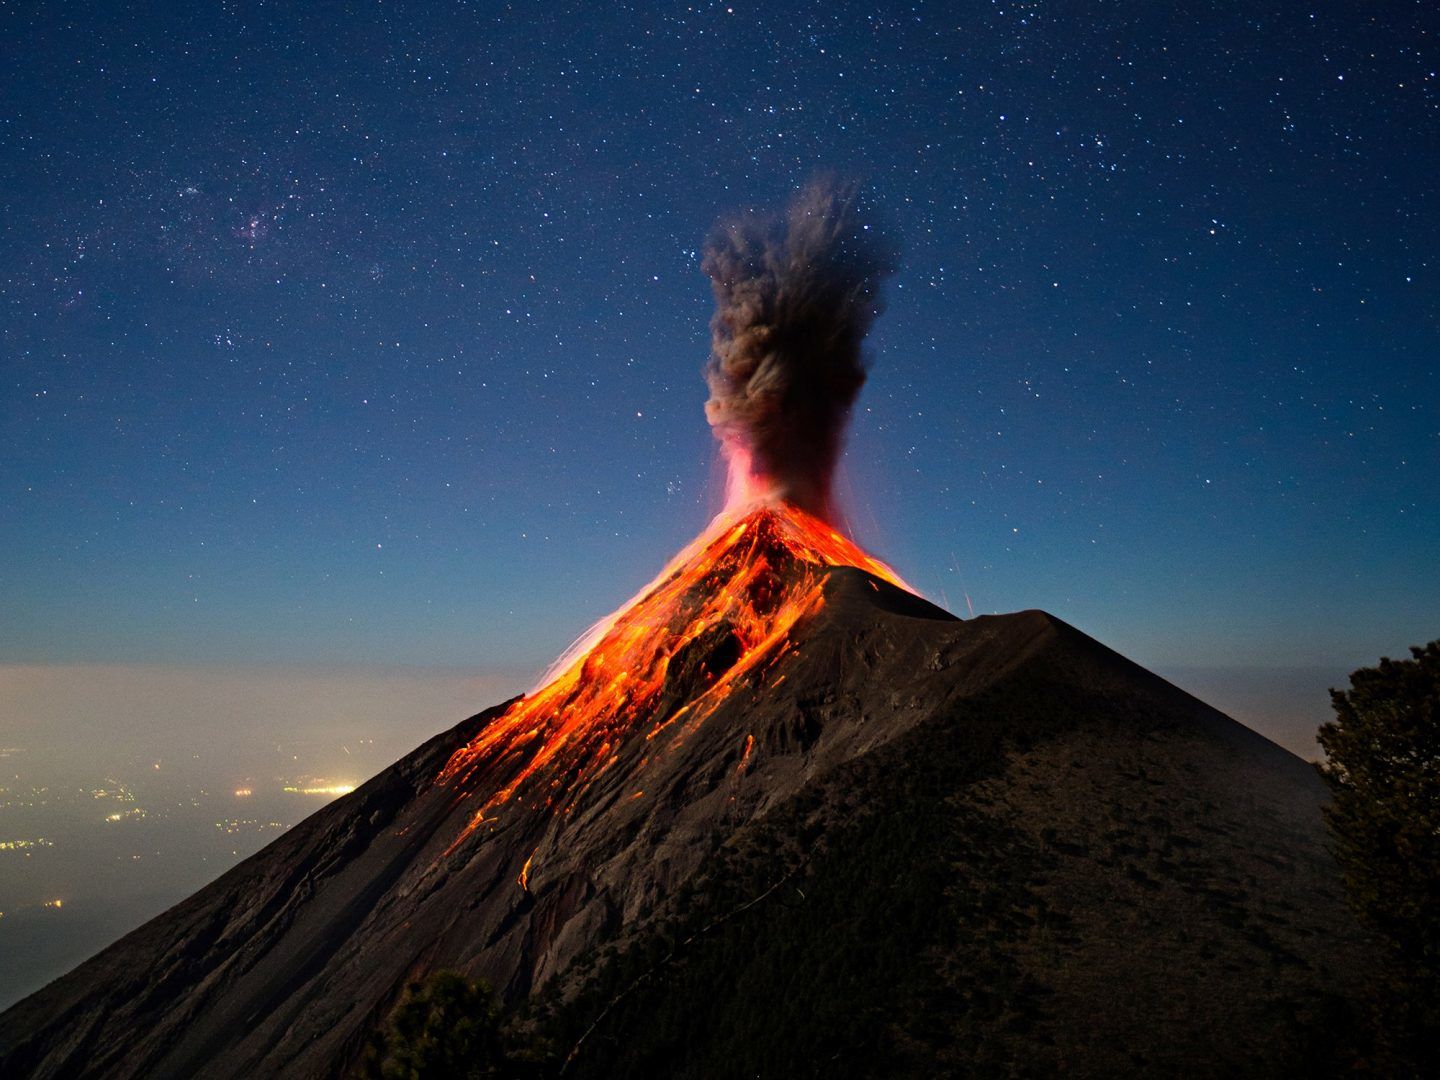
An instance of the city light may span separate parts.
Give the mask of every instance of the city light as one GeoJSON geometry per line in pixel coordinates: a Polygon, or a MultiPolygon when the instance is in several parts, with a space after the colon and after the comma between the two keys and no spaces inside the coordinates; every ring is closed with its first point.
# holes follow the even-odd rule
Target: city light
{"type": "Polygon", "coordinates": [[[306,795],[319,795],[338,796],[347,794],[355,790],[355,784],[336,784],[325,786],[309,786],[287,785],[283,790],[288,793],[296,793],[306,795]]]}

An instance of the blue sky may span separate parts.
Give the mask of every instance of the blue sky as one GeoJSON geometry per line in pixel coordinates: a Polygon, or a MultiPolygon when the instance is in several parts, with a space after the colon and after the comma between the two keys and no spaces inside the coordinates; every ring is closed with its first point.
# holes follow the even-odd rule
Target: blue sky
{"type": "Polygon", "coordinates": [[[378,5],[297,13],[248,4],[184,12],[7,13],[7,38],[28,43],[6,66],[0,269],[0,661],[55,663],[458,665],[474,670],[534,671],[650,576],[718,507],[717,473],[702,410],[710,298],[697,255],[715,220],[745,206],[773,206],[822,169],[860,178],[903,245],[854,422],[842,489],[856,534],[928,594],[959,612],[1044,607],[1149,666],[1352,667],[1435,636],[1440,601],[1437,343],[1434,14],[1421,3],[1378,16],[1237,4],[1191,7],[740,4],[614,6],[378,5]]]}

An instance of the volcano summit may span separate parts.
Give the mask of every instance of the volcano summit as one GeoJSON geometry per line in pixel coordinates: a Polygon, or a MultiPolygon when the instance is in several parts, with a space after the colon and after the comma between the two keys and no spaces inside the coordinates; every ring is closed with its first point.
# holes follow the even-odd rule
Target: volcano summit
{"type": "Polygon", "coordinates": [[[1324,843],[1322,783],[1308,764],[1040,611],[959,620],[921,598],[836,526],[828,485],[848,409],[863,378],[858,351],[885,264],[855,222],[853,199],[807,196],[781,225],[756,226],[708,264],[719,302],[709,413],[730,461],[732,504],[634,600],[589,633],[532,694],[484,711],[435,738],[170,910],[0,1016],[0,1075],[158,1078],[349,1075],[411,981],[445,968],[492,984],[544,1075],[631,1077],[1067,1075],[1265,1076],[1309,1072],[1353,1002],[1367,955],[1324,843]]]}

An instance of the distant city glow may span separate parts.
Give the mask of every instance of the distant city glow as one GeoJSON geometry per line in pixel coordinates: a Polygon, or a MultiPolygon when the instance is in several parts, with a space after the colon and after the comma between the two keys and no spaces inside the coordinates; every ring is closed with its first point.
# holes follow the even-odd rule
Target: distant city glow
{"type": "Polygon", "coordinates": [[[284,831],[287,827],[284,823],[272,820],[264,822],[254,818],[238,819],[228,818],[215,822],[215,827],[227,835],[239,835],[249,833],[263,833],[269,831],[284,831]]]}
{"type": "MultiPolygon", "coordinates": [[[[0,947],[0,1010],[71,969],[79,955],[92,953],[171,906],[418,745],[446,714],[459,714],[476,702],[507,696],[517,686],[471,673],[286,671],[272,675],[249,668],[199,670],[99,665],[31,667],[0,663],[0,717],[28,717],[45,742],[0,761],[0,947]],[[217,699],[234,702],[237,714],[216,715],[210,708],[217,699]]],[[[19,739],[0,732],[0,749],[15,746],[19,739]]]]}
{"type": "Polygon", "coordinates": [[[0,851],[24,850],[40,847],[50,847],[54,846],[51,840],[42,837],[33,840],[27,839],[20,839],[0,841],[0,851]]]}
{"type": "Polygon", "coordinates": [[[288,793],[296,793],[306,795],[338,796],[347,794],[355,790],[355,784],[335,784],[322,786],[309,786],[287,785],[283,790],[288,793]]]}
{"type": "Polygon", "coordinates": [[[134,793],[127,786],[112,779],[107,779],[108,787],[97,788],[91,789],[90,794],[95,800],[112,798],[118,801],[132,803],[136,801],[134,793]]]}

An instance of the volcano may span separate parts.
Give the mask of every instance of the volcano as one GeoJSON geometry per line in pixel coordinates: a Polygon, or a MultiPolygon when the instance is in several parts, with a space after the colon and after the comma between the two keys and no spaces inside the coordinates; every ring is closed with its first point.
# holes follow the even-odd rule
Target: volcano
{"type": "Polygon", "coordinates": [[[1353,1011],[1367,955],[1324,843],[1322,782],[1307,764],[1042,611],[960,620],[929,603],[834,525],[833,476],[850,410],[868,374],[862,348],[895,257],[853,185],[812,183],[780,217],[741,216],[712,235],[702,264],[716,298],[705,412],[729,468],[729,507],[633,600],[582,638],[531,694],[488,710],[439,735],[202,890],[0,1016],[0,1075],[48,1077],[338,1077],[353,1073],[414,980],[449,969],[493,986],[536,1074],[602,1078],[1157,1074],[1169,1076],[1308,1075],[1353,1011]]]}
{"type": "Polygon", "coordinates": [[[960,620],[929,603],[831,524],[779,499],[720,516],[637,597],[584,638],[534,693],[468,718],[308,819],[210,885],[0,1016],[0,1074],[13,1077],[346,1076],[410,981],[442,968],[486,980],[527,1028],[542,1033],[567,1077],[1037,1074],[1277,1075],[1306,1069],[1353,1003],[1368,954],[1324,844],[1321,783],[1310,765],[1041,611],[960,620]]]}

